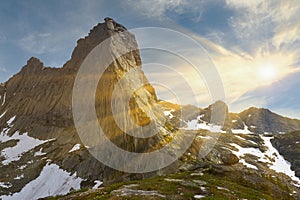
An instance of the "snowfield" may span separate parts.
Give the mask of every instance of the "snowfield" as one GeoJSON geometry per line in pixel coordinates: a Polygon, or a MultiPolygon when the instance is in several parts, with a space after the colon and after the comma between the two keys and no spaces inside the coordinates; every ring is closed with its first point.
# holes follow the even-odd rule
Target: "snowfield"
{"type": "Polygon", "coordinates": [[[275,163],[274,161],[270,166],[270,168],[279,173],[283,173],[289,176],[295,181],[299,184],[297,185],[300,186],[300,180],[299,178],[295,176],[295,172],[291,170],[291,164],[287,161],[286,161],[282,155],[280,155],[276,148],[274,148],[270,140],[274,137],[269,137],[261,136],[261,137],[264,141],[265,146],[269,147],[268,148],[268,149],[265,153],[267,156],[275,159],[275,163]]]}
{"type": "MultiPolygon", "coordinates": [[[[1,151],[0,155],[5,157],[5,160],[2,161],[2,164],[6,165],[12,162],[12,161],[16,161],[20,159],[23,153],[27,152],[32,149],[40,145],[53,140],[54,139],[46,140],[41,140],[28,136],[28,133],[25,133],[21,134],[17,131],[11,136],[6,135],[9,131],[12,126],[13,128],[13,121],[15,120],[16,116],[15,116],[11,118],[6,122],[8,126],[8,127],[3,129],[3,130],[0,134],[0,142],[6,142],[12,140],[16,140],[17,142],[16,146],[6,148],[1,151]]],[[[36,152],[35,156],[39,155],[43,155],[43,153],[41,152],[36,152]]]]}
{"type": "Polygon", "coordinates": [[[212,132],[223,132],[221,133],[225,132],[222,130],[222,126],[210,124],[205,122],[199,123],[199,120],[190,120],[192,121],[187,121],[186,123],[187,127],[183,129],[188,130],[208,130],[212,132]]]}
{"type": "MultiPolygon", "coordinates": [[[[58,165],[49,163],[44,166],[39,176],[25,185],[20,192],[11,195],[5,196],[0,196],[0,199],[5,200],[33,200],[49,196],[62,195],[69,193],[72,189],[76,190],[80,189],[80,184],[83,180],[76,175],[60,169],[58,165]]],[[[17,131],[11,136],[6,135],[12,127],[16,116],[14,116],[7,121],[7,127],[3,129],[0,135],[0,143],[6,142],[12,140],[17,140],[17,145],[3,149],[0,153],[0,155],[6,159],[2,161],[2,165],[7,165],[12,162],[19,160],[24,153],[29,151],[40,145],[55,139],[45,140],[41,140],[31,137],[26,133],[21,134],[17,131]]],[[[5,188],[9,188],[13,186],[9,183],[0,182],[0,187],[5,188]]],[[[33,156],[41,156],[46,154],[41,151],[44,149],[40,148],[39,151],[35,152],[33,156]]],[[[24,178],[24,174],[21,174],[13,179],[17,180],[24,178]]],[[[99,187],[102,183],[101,181],[97,181],[95,187],[99,187]]],[[[79,145],[73,147],[74,151],[81,147],[79,145]]],[[[22,169],[26,167],[26,165],[19,167],[22,169]]],[[[3,117],[6,112],[5,112],[0,116],[3,117]]]]}
{"type": "Polygon", "coordinates": [[[44,141],[28,136],[28,133],[25,133],[21,135],[17,131],[13,136],[9,137],[9,140],[18,140],[17,145],[15,146],[6,148],[1,151],[1,155],[5,157],[5,159],[6,160],[2,161],[2,164],[6,165],[12,162],[12,161],[16,161],[20,159],[22,154],[44,143],[50,141],[48,140],[44,141]]]}
{"type": "Polygon", "coordinates": [[[232,146],[239,150],[237,151],[231,151],[240,158],[240,162],[244,164],[247,168],[257,169],[257,167],[248,163],[243,159],[241,158],[246,154],[250,154],[255,156],[259,158],[258,161],[265,163],[267,163],[270,168],[279,173],[283,173],[290,177],[293,180],[300,186],[300,180],[299,178],[295,176],[295,172],[291,170],[291,164],[287,161],[286,161],[282,155],[280,155],[276,148],[273,147],[270,140],[274,137],[272,137],[260,136],[264,142],[264,145],[268,148],[266,152],[262,152],[257,148],[244,148],[234,143],[230,143],[231,147],[232,146]]]}
{"type": "Polygon", "coordinates": [[[25,200],[34,200],[45,197],[49,196],[62,195],[69,193],[71,189],[80,190],[80,183],[84,180],[76,176],[76,173],[72,175],[70,173],[59,168],[59,166],[55,164],[47,164],[43,169],[38,177],[30,182],[26,185],[25,185],[21,191],[10,196],[1,196],[2,200],[16,200],[20,199],[25,200]]]}

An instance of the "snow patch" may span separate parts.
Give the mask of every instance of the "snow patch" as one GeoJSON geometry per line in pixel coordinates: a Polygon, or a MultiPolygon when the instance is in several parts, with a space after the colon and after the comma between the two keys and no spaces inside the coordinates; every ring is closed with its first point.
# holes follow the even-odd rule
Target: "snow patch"
{"type": "Polygon", "coordinates": [[[14,116],[8,120],[7,123],[10,127],[12,126],[12,122],[15,120],[16,116],[14,116]]]}
{"type": "Polygon", "coordinates": [[[24,174],[21,174],[21,175],[14,178],[14,180],[18,180],[24,178],[24,174]]]}
{"type": "Polygon", "coordinates": [[[219,190],[231,191],[229,189],[222,187],[217,186],[216,188],[219,190]]]}
{"type": "Polygon", "coordinates": [[[72,175],[70,173],[59,168],[59,166],[55,164],[47,164],[43,169],[39,176],[33,180],[23,187],[23,189],[19,192],[9,196],[0,196],[4,200],[25,199],[29,199],[33,200],[49,196],[61,195],[65,195],[72,189],[76,190],[80,189],[80,183],[84,180],[76,176],[76,173],[72,175]]]}
{"type": "Polygon", "coordinates": [[[7,111],[4,112],[4,113],[0,115],[0,119],[1,118],[5,115],[7,111]]]}
{"type": "Polygon", "coordinates": [[[0,187],[5,188],[10,188],[12,186],[11,183],[6,183],[0,182],[0,187]]]}
{"type": "Polygon", "coordinates": [[[239,150],[237,151],[233,151],[233,153],[239,157],[243,157],[246,154],[251,154],[263,159],[264,155],[259,149],[251,147],[245,148],[242,147],[234,143],[230,143],[231,147],[232,146],[239,150]]]}
{"type": "Polygon", "coordinates": [[[103,182],[99,180],[95,180],[94,182],[95,184],[92,188],[92,189],[96,189],[100,187],[98,186],[100,186],[104,183],[103,182]]]}
{"type": "Polygon", "coordinates": [[[79,150],[81,148],[81,144],[75,144],[69,152],[69,153],[72,152],[79,150]]]}
{"type": "Polygon", "coordinates": [[[206,139],[212,139],[214,138],[210,136],[206,136],[198,135],[197,138],[206,139]]]}
{"type": "MultiPolygon", "coordinates": [[[[3,106],[5,104],[6,98],[6,93],[5,91],[3,98],[1,106],[3,106]]],[[[2,98],[1,97],[1,99],[2,99],[2,98]]]]}
{"type": "MultiPolygon", "coordinates": [[[[270,168],[271,169],[279,173],[284,173],[297,183],[298,186],[300,186],[300,180],[299,178],[295,176],[295,172],[291,170],[291,164],[287,161],[285,160],[283,156],[280,155],[276,148],[273,147],[270,140],[274,137],[272,137],[260,136],[264,142],[264,145],[268,148],[266,152],[262,153],[259,149],[251,147],[249,148],[244,148],[234,143],[230,143],[230,145],[238,149],[238,151],[231,151],[240,158],[241,158],[246,154],[250,154],[259,157],[258,161],[266,163],[270,168]]],[[[242,158],[239,162],[241,162],[246,166],[250,168],[257,169],[257,167],[248,163],[244,162],[242,158]]]]}
{"type": "Polygon", "coordinates": [[[195,200],[196,199],[200,199],[205,197],[207,196],[201,195],[194,195],[195,200]]]}
{"type": "Polygon", "coordinates": [[[5,157],[6,158],[3,162],[2,160],[2,164],[6,165],[13,161],[15,161],[19,160],[22,154],[46,142],[50,141],[51,140],[46,140],[44,141],[28,136],[28,133],[23,133],[25,134],[20,135],[18,131],[15,134],[10,137],[3,135],[2,134],[2,138],[0,134],[0,141],[10,140],[15,139],[15,140],[19,140],[16,146],[6,148],[1,151],[1,155],[5,157]]]}
{"type": "Polygon", "coordinates": [[[274,148],[270,140],[274,137],[259,136],[263,139],[265,146],[269,147],[268,148],[268,149],[265,153],[265,155],[274,159],[275,160],[270,166],[270,168],[279,173],[283,173],[290,177],[291,177],[291,179],[297,182],[300,187],[300,180],[299,178],[295,176],[295,171],[292,171],[291,168],[291,164],[287,161],[286,161],[282,155],[280,155],[276,148],[274,148]]]}
{"type": "Polygon", "coordinates": [[[187,122],[186,121],[187,128],[185,128],[183,129],[190,130],[208,130],[212,132],[223,132],[222,129],[222,127],[218,125],[215,125],[204,122],[200,123],[198,123],[198,120],[192,120],[187,122]]]}
{"type": "Polygon", "coordinates": [[[248,168],[249,168],[253,169],[258,170],[258,168],[256,166],[246,162],[244,159],[240,159],[239,163],[240,162],[241,163],[248,168]]]}
{"type": "Polygon", "coordinates": [[[168,111],[163,111],[164,115],[170,118],[171,119],[174,117],[172,113],[171,112],[175,111],[172,109],[168,111]]]}
{"type": "Polygon", "coordinates": [[[39,156],[45,155],[47,154],[42,152],[43,148],[39,148],[41,149],[39,151],[34,153],[35,158],[37,156],[39,156]]]}
{"type": "Polygon", "coordinates": [[[241,140],[248,141],[246,139],[238,135],[236,135],[234,136],[241,140]]]}
{"type": "Polygon", "coordinates": [[[244,129],[232,129],[232,133],[236,134],[240,134],[238,133],[243,134],[251,134],[252,133],[248,128],[248,126],[244,124],[244,129]]]}
{"type": "Polygon", "coordinates": [[[26,168],[28,166],[26,164],[21,166],[20,165],[19,169],[22,170],[26,168]]]}

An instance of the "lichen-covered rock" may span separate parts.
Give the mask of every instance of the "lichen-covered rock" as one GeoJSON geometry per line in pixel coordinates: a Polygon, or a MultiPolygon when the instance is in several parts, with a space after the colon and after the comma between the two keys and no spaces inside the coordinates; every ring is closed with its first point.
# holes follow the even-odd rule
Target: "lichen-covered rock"
{"type": "Polygon", "coordinates": [[[224,164],[227,165],[231,165],[235,164],[239,162],[239,158],[235,155],[231,153],[225,153],[221,155],[221,159],[224,164]]]}

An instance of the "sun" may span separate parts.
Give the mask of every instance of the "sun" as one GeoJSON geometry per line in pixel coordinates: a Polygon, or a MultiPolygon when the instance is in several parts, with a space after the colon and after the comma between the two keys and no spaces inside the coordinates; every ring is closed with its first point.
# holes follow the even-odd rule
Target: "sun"
{"type": "Polygon", "coordinates": [[[258,74],[261,80],[264,81],[271,81],[275,79],[276,79],[277,75],[277,73],[276,66],[273,64],[267,63],[269,64],[266,64],[259,66],[258,70],[258,74]]]}

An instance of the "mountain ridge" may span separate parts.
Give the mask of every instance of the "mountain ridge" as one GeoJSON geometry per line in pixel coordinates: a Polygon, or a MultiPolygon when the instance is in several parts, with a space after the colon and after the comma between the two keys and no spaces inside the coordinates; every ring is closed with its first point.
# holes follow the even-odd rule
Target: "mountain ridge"
{"type": "MultiPolygon", "coordinates": [[[[205,108],[198,108],[192,105],[184,105],[181,107],[175,104],[169,103],[161,103],[166,105],[165,108],[169,110],[173,110],[172,113],[179,119],[181,114],[178,110],[182,109],[182,113],[184,113],[185,118],[182,120],[188,121],[197,119],[198,116],[201,121],[210,122],[210,115],[213,105],[219,104],[216,107],[217,109],[222,110],[221,113],[225,113],[225,118],[219,121],[224,121],[223,129],[230,132],[232,128],[233,129],[243,129],[247,126],[250,131],[261,134],[266,133],[276,133],[278,134],[283,133],[287,133],[293,131],[300,130],[300,120],[286,117],[275,113],[270,110],[265,108],[261,108],[251,107],[242,111],[238,113],[229,112],[228,106],[225,102],[221,101],[217,101],[216,103],[212,104],[205,108]]],[[[173,123],[179,123],[177,121],[173,123]]]]}
{"type": "MultiPolygon", "coordinates": [[[[272,163],[271,159],[266,159],[268,146],[264,142],[264,136],[251,131],[252,122],[261,123],[261,114],[258,114],[257,120],[247,122],[247,112],[242,115],[229,113],[227,104],[217,101],[216,106],[212,106],[202,109],[191,106],[183,106],[182,111],[178,111],[178,106],[162,105],[162,110],[153,107],[159,102],[154,89],[148,82],[146,77],[141,69],[142,63],[138,50],[132,51],[109,66],[105,76],[99,81],[95,105],[99,122],[108,133],[108,137],[118,146],[128,151],[135,152],[149,152],[161,146],[173,137],[179,129],[186,131],[182,134],[196,133],[196,137],[188,151],[170,166],[151,173],[144,173],[140,174],[119,172],[106,166],[95,158],[89,153],[89,147],[81,141],[74,126],[72,111],[72,90],[77,71],[88,54],[101,42],[116,33],[124,32],[129,40],[124,41],[120,38],[122,48],[135,47],[137,44],[133,34],[125,32],[127,29],[110,18],[106,18],[104,23],[100,23],[92,29],[87,37],[78,40],[70,60],[66,62],[62,68],[55,68],[45,67],[39,59],[32,57],[22,69],[0,87],[0,198],[9,199],[24,193],[25,189],[33,185],[40,185],[44,182],[34,182],[45,176],[49,178],[55,174],[62,174],[66,179],[60,181],[70,183],[65,185],[64,190],[60,190],[61,185],[55,186],[51,194],[41,194],[32,198],[43,197],[51,195],[65,194],[75,189],[95,187],[95,183],[104,182],[105,185],[113,183],[141,179],[196,169],[206,170],[212,173],[231,175],[236,170],[241,173],[241,179],[252,183],[251,188],[262,180],[266,181],[266,187],[271,196],[277,194],[283,197],[289,196],[294,188],[294,184],[286,174],[278,174],[274,171],[268,169],[268,162],[272,163]],[[130,112],[121,111],[117,113],[124,119],[132,119],[139,125],[144,126],[149,124],[149,110],[153,110],[160,132],[155,136],[148,139],[137,140],[131,136],[126,135],[111,118],[112,113],[110,103],[106,100],[111,100],[113,87],[129,69],[138,69],[138,75],[131,80],[126,80],[122,91],[132,88],[139,82],[147,83],[131,98],[130,93],[121,94],[117,97],[130,96],[130,112]],[[203,142],[213,137],[217,134],[209,129],[213,126],[209,121],[212,109],[216,107],[225,111],[225,123],[224,127],[220,127],[221,137],[215,147],[206,157],[199,159],[197,155],[203,142]],[[238,149],[252,148],[261,155],[264,162],[258,162],[254,155],[240,155],[238,149]],[[275,179],[267,180],[271,177],[259,177],[263,174],[273,175],[279,180],[280,184],[273,183],[275,179]],[[186,120],[180,118],[180,112],[188,113],[186,120]],[[242,134],[247,125],[249,134],[242,134]],[[195,129],[188,126],[194,123],[195,129]],[[166,119],[165,123],[159,119],[166,119]],[[178,124],[184,126],[178,128],[178,124]],[[197,125],[201,123],[201,129],[197,125]],[[286,187],[281,187],[281,183],[286,187]]],[[[281,130],[269,124],[261,129],[261,134],[269,130],[281,132],[281,130]]],[[[109,50],[118,52],[118,46],[111,45],[109,50]]],[[[276,115],[276,121],[284,119],[276,115]]],[[[206,194],[204,190],[200,188],[198,192],[206,194]]],[[[290,121],[283,120],[285,127],[290,121]]],[[[298,127],[298,123],[292,129],[298,127]]]]}

